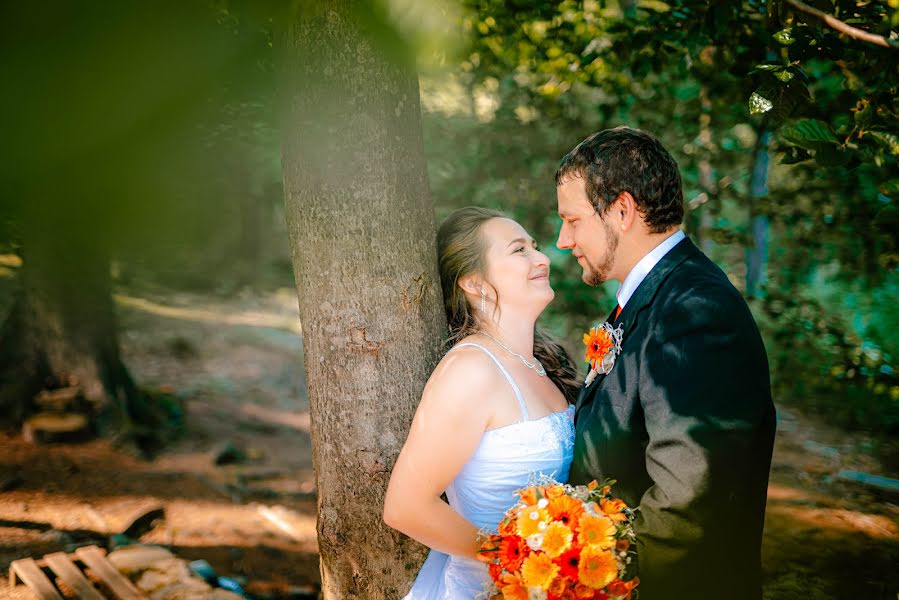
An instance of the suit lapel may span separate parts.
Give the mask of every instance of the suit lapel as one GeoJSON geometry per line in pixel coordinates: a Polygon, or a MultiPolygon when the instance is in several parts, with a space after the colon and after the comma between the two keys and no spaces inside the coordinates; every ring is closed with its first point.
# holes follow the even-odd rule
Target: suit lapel
{"type": "Polygon", "coordinates": [[[627,302],[615,324],[623,327],[625,338],[632,327],[639,313],[652,302],[659,288],[676,267],[692,256],[700,253],[699,249],[695,246],[689,238],[684,238],[667,253],[662,258],[647,275],[627,302]]]}
{"type": "MultiPolygon", "coordinates": [[[[627,302],[618,318],[614,320],[615,308],[610,314],[606,321],[623,328],[625,340],[640,311],[652,302],[660,286],[677,266],[692,256],[700,253],[699,249],[695,246],[689,238],[685,238],[676,245],[658,262],[644,279],[627,302]]],[[[601,382],[605,379],[606,374],[600,374],[588,385],[582,386],[576,403],[575,416],[576,421],[579,412],[596,394],[601,382]]]]}

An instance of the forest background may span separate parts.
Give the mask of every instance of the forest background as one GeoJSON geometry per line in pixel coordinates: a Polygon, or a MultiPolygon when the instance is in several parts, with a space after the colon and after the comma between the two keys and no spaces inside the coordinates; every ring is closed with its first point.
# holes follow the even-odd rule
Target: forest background
{"type": "MultiPolygon", "coordinates": [[[[794,0],[517,2],[467,0],[463,3],[386,0],[351,5],[378,51],[415,64],[419,75],[424,158],[437,222],[458,206],[497,207],[522,223],[552,260],[555,298],[541,322],[581,358],[580,333],[614,306],[614,285],[596,289],[581,284],[577,262],[553,246],[558,229],[553,174],[560,158],[590,132],[622,124],[655,133],[678,160],[684,182],[687,233],[722,267],[749,303],[766,339],[776,402],[808,412],[845,431],[862,431],[891,473],[899,471],[899,366],[899,251],[898,2],[888,1],[821,0],[812,6],[794,0]]],[[[285,18],[303,18],[302,8],[289,12],[276,3],[221,0],[146,7],[133,3],[3,8],[2,69],[14,92],[0,98],[0,109],[9,121],[4,143],[0,224],[5,323],[0,338],[0,410],[14,424],[31,411],[20,382],[39,372],[24,339],[62,337],[93,339],[115,329],[113,291],[161,298],[181,291],[220,299],[263,295],[294,286],[282,183],[282,144],[303,129],[282,122],[279,88],[300,57],[285,58],[278,37],[285,18]],[[57,299],[28,314],[28,289],[57,299]],[[82,324],[76,328],[49,324],[55,313],[82,324]]],[[[111,346],[100,361],[117,365],[99,379],[123,392],[132,428],[139,438],[178,410],[166,395],[141,389],[111,346]]],[[[354,231],[355,261],[377,261],[378,253],[364,230],[354,231]]],[[[305,248],[307,257],[329,252],[327,247],[305,248]]]]}

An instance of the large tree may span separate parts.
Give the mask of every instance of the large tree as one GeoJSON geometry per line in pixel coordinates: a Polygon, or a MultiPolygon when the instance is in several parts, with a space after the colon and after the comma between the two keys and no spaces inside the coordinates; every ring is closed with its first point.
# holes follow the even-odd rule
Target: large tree
{"type": "Polygon", "coordinates": [[[384,525],[381,517],[385,487],[427,377],[438,359],[445,326],[436,262],[434,218],[424,160],[417,76],[403,45],[366,2],[320,0],[296,3],[281,39],[284,112],[282,134],[285,203],[304,339],[304,355],[311,411],[313,454],[318,495],[318,530],[323,590],[326,598],[398,598],[405,594],[423,555],[421,547],[384,525]]]}

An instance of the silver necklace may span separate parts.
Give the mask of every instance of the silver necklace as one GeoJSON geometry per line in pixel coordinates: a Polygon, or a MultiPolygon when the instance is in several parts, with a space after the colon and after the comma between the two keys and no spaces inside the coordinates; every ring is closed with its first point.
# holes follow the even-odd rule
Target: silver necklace
{"type": "Polygon", "coordinates": [[[520,354],[515,352],[498,339],[486,331],[481,331],[480,333],[488,337],[494,341],[506,351],[519,359],[526,367],[535,371],[539,377],[546,377],[546,370],[539,361],[535,358],[533,362],[530,361],[520,354]]]}

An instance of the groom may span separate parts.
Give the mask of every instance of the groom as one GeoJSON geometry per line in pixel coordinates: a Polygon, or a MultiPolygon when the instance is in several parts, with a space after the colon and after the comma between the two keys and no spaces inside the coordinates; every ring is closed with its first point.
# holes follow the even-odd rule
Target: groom
{"type": "Polygon", "coordinates": [[[640,600],[715,598],[757,600],[761,599],[760,550],[775,426],[766,355],[759,332],[745,302],[727,278],[680,230],[684,210],[681,180],[676,163],[656,138],[639,130],[621,127],[592,134],[564,157],[556,174],[558,209],[562,224],[556,246],[573,251],[582,269],[584,282],[595,287],[610,279],[619,281],[618,304],[607,321],[623,331],[619,354],[607,374],[600,372],[583,387],[576,406],[576,438],[570,483],[583,484],[593,479],[616,478],[613,494],[639,510],[635,524],[640,600]]]}

